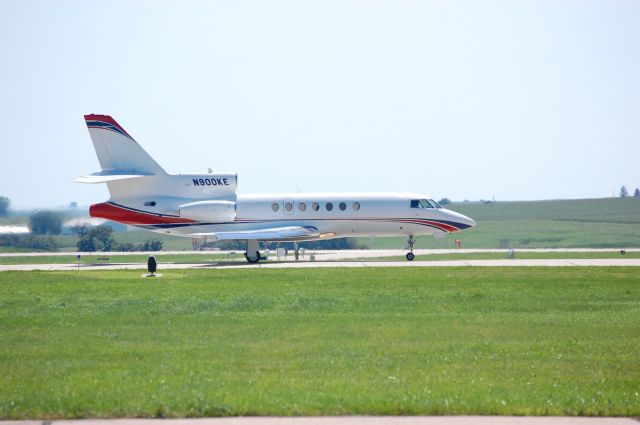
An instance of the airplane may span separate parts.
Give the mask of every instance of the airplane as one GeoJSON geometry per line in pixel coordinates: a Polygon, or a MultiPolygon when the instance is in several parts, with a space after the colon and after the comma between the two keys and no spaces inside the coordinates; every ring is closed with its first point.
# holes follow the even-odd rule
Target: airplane
{"type": "Polygon", "coordinates": [[[260,242],[275,241],[310,241],[346,237],[403,236],[407,238],[407,260],[412,261],[414,257],[413,250],[417,236],[430,235],[437,238],[473,227],[477,224],[471,218],[444,208],[426,195],[407,193],[307,193],[237,194],[238,176],[232,173],[169,174],[109,115],[88,114],[84,116],[101,168],[100,172],[71,180],[82,183],[106,183],[110,196],[108,201],[90,205],[90,216],[102,218],[160,233],[195,238],[211,237],[215,240],[237,240],[246,241],[245,259],[252,264],[264,259],[260,252],[260,242]]]}

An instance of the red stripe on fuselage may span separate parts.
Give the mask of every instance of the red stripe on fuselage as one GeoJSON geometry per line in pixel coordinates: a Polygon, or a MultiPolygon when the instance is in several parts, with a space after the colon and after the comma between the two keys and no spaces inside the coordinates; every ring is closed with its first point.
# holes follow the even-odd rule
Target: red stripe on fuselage
{"type": "Polygon", "coordinates": [[[450,225],[440,222],[421,219],[404,219],[403,222],[422,224],[432,226],[451,233],[460,231],[460,229],[450,225]]]}
{"type": "Polygon", "coordinates": [[[136,225],[192,223],[195,221],[188,219],[164,216],[156,214],[135,211],[108,203],[91,204],[89,212],[91,217],[103,218],[125,224],[136,225]]]}

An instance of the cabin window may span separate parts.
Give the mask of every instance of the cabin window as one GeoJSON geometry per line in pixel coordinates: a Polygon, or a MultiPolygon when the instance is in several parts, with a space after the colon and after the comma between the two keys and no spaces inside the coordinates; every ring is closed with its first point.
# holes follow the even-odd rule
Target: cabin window
{"type": "Polygon", "coordinates": [[[143,203],[145,204],[143,205],[148,206],[152,206],[150,207],[156,206],[156,202],[154,201],[148,201],[143,203]]]}
{"type": "Polygon", "coordinates": [[[339,205],[340,210],[343,211],[346,209],[346,204],[345,202],[341,202],[339,205]]]}
{"type": "Polygon", "coordinates": [[[319,204],[320,203],[315,202],[312,204],[312,208],[314,211],[318,211],[320,207],[319,204]]]}
{"type": "Polygon", "coordinates": [[[306,209],[306,204],[304,202],[300,202],[302,203],[299,203],[299,210],[301,211],[305,211],[306,209]]]}
{"type": "Polygon", "coordinates": [[[360,208],[360,203],[358,202],[354,202],[352,206],[355,211],[358,211],[360,208]]]}
{"type": "Polygon", "coordinates": [[[273,204],[272,202],[271,208],[273,212],[277,212],[279,209],[279,204],[274,202],[273,204]]]}
{"type": "Polygon", "coordinates": [[[411,200],[410,203],[410,207],[413,208],[423,208],[421,204],[420,200],[411,200]]]}
{"type": "Polygon", "coordinates": [[[293,204],[289,202],[285,203],[285,208],[286,212],[291,212],[293,209],[293,204]]]}
{"type": "Polygon", "coordinates": [[[329,203],[326,203],[326,210],[328,211],[332,211],[333,209],[333,204],[331,202],[327,202],[329,203]]]}

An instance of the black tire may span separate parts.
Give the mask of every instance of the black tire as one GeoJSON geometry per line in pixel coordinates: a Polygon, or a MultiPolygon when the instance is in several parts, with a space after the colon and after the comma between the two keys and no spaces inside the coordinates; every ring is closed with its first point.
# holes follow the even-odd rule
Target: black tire
{"type": "Polygon", "coordinates": [[[406,254],[406,259],[409,261],[413,261],[415,257],[415,255],[411,252],[410,252],[406,254]]]}
{"type": "Polygon", "coordinates": [[[256,251],[256,257],[251,259],[245,251],[245,256],[246,260],[250,263],[258,263],[261,257],[259,251],[256,251]]]}

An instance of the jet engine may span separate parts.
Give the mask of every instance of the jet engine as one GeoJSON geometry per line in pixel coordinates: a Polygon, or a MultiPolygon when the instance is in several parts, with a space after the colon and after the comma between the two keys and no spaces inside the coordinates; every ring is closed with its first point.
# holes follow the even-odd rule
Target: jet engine
{"type": "Polygon", "coordinates": [[[213,200],[209,200],[205,201],[199,201],[181,205],[179,208],[179,213],[180,217],[194,220],[202,222],[217,223],[232,222],[236,216],[236,203],[231,201],[213,200]]]}

